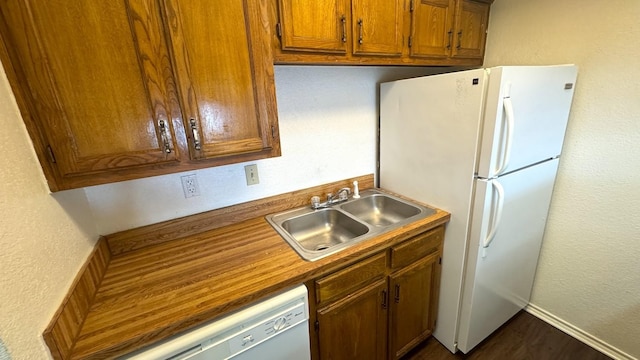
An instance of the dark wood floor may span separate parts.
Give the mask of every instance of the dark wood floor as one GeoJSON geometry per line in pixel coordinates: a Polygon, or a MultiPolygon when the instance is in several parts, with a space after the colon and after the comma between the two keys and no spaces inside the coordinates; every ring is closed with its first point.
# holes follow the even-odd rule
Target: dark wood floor
{"type": "Polygon", "coordinates": [[[477,359],[488,360],[544,360],[548,359],[557,360],[610,360],[611,358],[599,352],[526,312],[522,311],[466,355],[459,352],[455,355],[450,352],[434,338],[430,338],[403,358],[403,360],[456,360],[460,359],[473,360],[477,359]]]}

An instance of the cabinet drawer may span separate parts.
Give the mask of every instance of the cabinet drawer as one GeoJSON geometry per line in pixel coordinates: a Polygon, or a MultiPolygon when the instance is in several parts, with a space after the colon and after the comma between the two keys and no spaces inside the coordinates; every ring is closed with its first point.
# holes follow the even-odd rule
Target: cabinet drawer
{"type": "Polygon", "coordinates": [[[406,266],[417,260],[437,251],[441,250],[441,246],[444,236],[444,227],[442,226],[428,232],[417,236],[403,243],[391,248],[391,265],[392,269],[395,269],[406,266]]]}
{"type": "Polygon", "coordinates": [[[321,279],[315,281],[316,296],[316,300],[318,304],[324,303],[338,299],[356,290],[385,276],[386,270],[386,252],[382,252],[369,258],[321,279]]]}

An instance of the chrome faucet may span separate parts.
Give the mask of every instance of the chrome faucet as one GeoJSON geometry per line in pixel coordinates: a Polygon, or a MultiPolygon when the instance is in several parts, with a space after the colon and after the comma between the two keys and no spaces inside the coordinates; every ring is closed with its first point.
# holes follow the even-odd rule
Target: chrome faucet
{"type": "Polygon", "coordinates": [[[331,193],[328,193],[326,202],[320,203],[320,196],[313,196],[311,199],[311,207],[314,209],[319,209],[328,207],[334,204],[342,202],[347,201],[349,196],[351,193],[351,188],[345,187],[337,191],[335,195],[331,193]]]}
{"type": "Polygon", "coordinates": [[[351,194],[351,190],[349,187],[346,187],[342,188],[336,192],[337,198],[335,196],[329,197],[332,194],[328,194],[328,202],[332,203],[331,204],[348,200],[348,196],[351,194]]]}

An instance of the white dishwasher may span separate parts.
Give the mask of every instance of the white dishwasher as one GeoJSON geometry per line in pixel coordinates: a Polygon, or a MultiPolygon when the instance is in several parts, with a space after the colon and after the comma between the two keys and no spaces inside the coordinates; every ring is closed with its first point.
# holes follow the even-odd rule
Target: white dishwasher
{"type": "Polygon", "coordinates": [[[307,290],[304,285],[300,285],[210,323],[201,326],[121,358],[131,360],[219,360],[223,359],[246,360],[264,359],[310,360],[310,347],[308,321],[309,317],[307,295],[307,290]]]}

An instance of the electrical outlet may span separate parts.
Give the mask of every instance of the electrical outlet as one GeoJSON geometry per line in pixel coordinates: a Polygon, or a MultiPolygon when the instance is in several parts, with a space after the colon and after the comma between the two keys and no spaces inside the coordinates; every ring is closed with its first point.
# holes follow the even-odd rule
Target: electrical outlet
{"type": "Polygon", "coordinates": [[[181,176],[182,185],[184,193],[185,198],[188,198],[196,196],[200,196],[200,192],[197,180],[196,174],[181,176]]]}
{"type": "Polygon", "coordinates": [[[245,170],[246,180],[247,186],[258,184],[259,184],[259,182],[258,171],[256,164],[248,165],[244,166],[245,170]]]}

